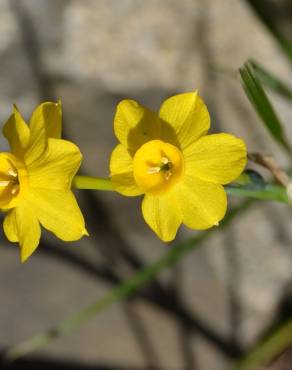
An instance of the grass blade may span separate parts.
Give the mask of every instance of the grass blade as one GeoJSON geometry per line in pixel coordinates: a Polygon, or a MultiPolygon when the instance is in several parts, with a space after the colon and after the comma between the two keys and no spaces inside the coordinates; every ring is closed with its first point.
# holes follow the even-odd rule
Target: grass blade
{"type": "Polygon", "coordinates": [[[292,319],[291,317],[283,324],[282,324],[263,340],[257,345],[255,349],[250,352],[245,356],[234,366],[229,370],[250,370],[257,369],[261,366],[265,366],[266,365],[284,350],[292,343],[292,319]]]}
{"type": "Polygon", "coordinates": [[[253,67],[251,62],[246,62],[243,67],[239,69],[242,84],[248,98],[271,135],[274,139],[276,141],[281,145],[283,149],[291,155],[292,153],[290,146],[286,140],[285,135],[282,124],[274,109],[261,84],[255,75],[253,67]]]}
{"type": "Polygon", "coordinates": [[[253,60],[248,61],[252,67],[255,74],[258,79],[264,86],[268,88],[272,91],[278,94],[287,99],[292,100],[292,88],[291,88],[283,81],[270,72],[257,62],[253,60]]]}
{"type": "MultiPolygon", "coordinates": [[[[76,314],[66,319],[57,325],[52,329],[48,331],[32,337],[11,348],[3,355],[2,359],[8,362],[12,361],[45,346],[54,340],[78,328],[82,323],[87,321],[113,304],[134,294],[140,288],[158,276],[161,271],[172,266],[186,254],[200,246],[202,242],[212,235],[216,228],[201,233],[186,241],[176,245],[168,250],[163,257],[156,262],[139,271],[131,278],[127,281],[118,285],[102,298],[80,311],[76,314]]],[[[252,203],[250,199],[229,212],[221,223],[221,228],[229,225],[238,214],[248,209],[252,203]]]]}

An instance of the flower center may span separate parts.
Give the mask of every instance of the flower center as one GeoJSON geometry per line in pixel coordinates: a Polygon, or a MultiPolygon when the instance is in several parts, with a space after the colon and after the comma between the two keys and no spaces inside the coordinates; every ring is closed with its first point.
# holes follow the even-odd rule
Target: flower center
{"type": "Polygon", "coordinates": [[[0,208],[5,209],[9,209],[14,207],[19,200],[23,194],[27,187],[28,180],[27,179],[27,172],[23,163],[13,155],[9,153],[0,153],[0,208]]]}
{"type": "Polygon", "coordinates": [[[134,169],[134,177],[137,184],[145,193],[160,194],[171,188],[180,178],[183,172],[183,159],[181,151],[176,146],[159,140],[153,140],[146,143],[139,148],[135,154],[133,163],[134,169]]]}

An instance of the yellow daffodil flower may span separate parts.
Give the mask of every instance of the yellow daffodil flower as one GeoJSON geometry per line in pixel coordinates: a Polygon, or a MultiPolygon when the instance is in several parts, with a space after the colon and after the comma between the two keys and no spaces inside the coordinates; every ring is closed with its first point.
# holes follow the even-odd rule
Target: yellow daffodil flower
{"type": "Polygon", "coordinates": [[[3,133],[10,145],[11,153],[5,152],[0,153],[0,209],[6,213],[3,225],[4,231],[9,241],[19,243],[20,248],[21,260],[25,261],[34,251],[38,246],[41,234],[40,224],[62,240],[67,241],[79,240],[83,235],[88,235],[84,223],[84,219],[73,194],[70,189],[72,180],[81,163],[82,157],[78,147],[72,143],[61,139],[61,103],[46,102],[38,106],[31,116],[28,126],[15,106],[14,111],[4,126],[3,133]]]}
{"type": "Polygon", "coordinates": [[[145,221],[163,241],[170,241],[174,239],[178,228],[182,222],[191,229],[206,229],[218,224],[225,214],[227,207],[226,194],[222,185],[230,182],[238,177],[246,165],[246,147],[243,141],[231,135],[223,133],[207,135],[210,125],[210,119],[208,111],[203,101],[196,92],[175,95],[163,102],[158,114],[156,114],[132,100],[124,100],[118,105],[114,121],[115,134],[120,143],[113,151],[110,162],[111,179],[115,189],[120,193],[127,196],[134,196],[145,194],[142,204],[142,211],[145,221]]]}

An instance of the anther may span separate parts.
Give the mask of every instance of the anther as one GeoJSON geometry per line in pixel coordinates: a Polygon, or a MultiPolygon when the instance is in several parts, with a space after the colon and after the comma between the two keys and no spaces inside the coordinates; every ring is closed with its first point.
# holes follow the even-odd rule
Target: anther
{"type": "Polygon", "coordinates": [[[166,171],[165,175],[165,179],[168,181],[172,175],[172,172],[170,171],[166,171]]]}
{"type": "Polygon", "coordinates": [[[18,175],[16,171],[14,169],[10,168],[11,169],[8,169],[7,173],[11,176],[16,178],[18,175]]]}
{"type": "Polygon", "coordinates": [[[150,174],[155,174],[160,172],[161,170],[161,168],[157,166],[155,167],[150,167],[147,172],[150,174]]]}
{"type": "Polygon", "coordinates": [[[19,186],[17,183],[16,186],[15,184],[11,190],[11,194],[14,195],[19,191],[19,186]]]}
{"type": "Polygon", "coordinates": [[[167,164],[169,163],[169,159],[166,157],[162,157],[161,160],[162,164],[166,165],[167,164]]]}
{"type": "Polygon", "coordinates": [[[6,187],[7,186],[10,184],[10,181],[0,181],[0,186],[6,187]]]}

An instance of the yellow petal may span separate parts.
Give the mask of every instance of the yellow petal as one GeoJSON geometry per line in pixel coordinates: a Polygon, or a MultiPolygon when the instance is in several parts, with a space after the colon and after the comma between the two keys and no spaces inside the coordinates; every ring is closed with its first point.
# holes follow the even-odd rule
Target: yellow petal
{"type": "MultiPolygon", "coordinates": [[[[206,134],[210,126],[210,117],[206,106],[203,101],[195,91],[190,93],[185,93],[173,96],[164,101],[159,112],[159,117],[169,125],[172,127],[178,139],[181,148],[183,149],[195,141],[200,137],[206,134]]],[[[168,139],[170,130],[166,125],[162,125],[161,140],[169,141],[168,139]],[[164,128],[166,128],[167,132],[164,132],[164,128]]]]}
{"type": "Polygon", "coordinates": [[[31,189],[31,190],[28,196],[35,214],[43,227],[52,232],[59,238],[65,241],[71,241],[78,240],[83,236],[88,234],[85,228],[84,220],[75,198],[71,191],[48,190],[46,189],[31,189]]]}
{"type": "Polygon", "coordinates": [[[222,184],[226,184],[237,178],[241,173],[246,165],[247,159],[246,144],[241,140],[231,135],[222,133],[222,134],[209,135],[201,138],[184,150],[185,166],[186,174],[191,174],[203,180],[222,184]]]}
{"type": "Polygon", "coordinates": [[[39,222],[35,214],[34,209],[28,202],[24,201],[18,206],[9,212],[6,216],[4,222],[4,231],[6,235],[9,240],[14,242],[18,241],[20,246],[21,261],[25,262],[30,255],[34,252],[38,245],[40,240],[41,232],[39,222]]]}
{"type": "Polygon", "coordinates": [[[119,144],[120,145],[116,146],[111,155],[110,164],[110,174],[113,185],[116,191],[124,195],[129,196],[136,196],[142,194],[142,191],[138,187],[135,181],[133,173],[133,159],[129,154],[127,150],[123,145],[119,144]]]}
{"type": "Polygon", "coordinates": [[[4,232],[8,240],[12,242],[16,242],[18,241],[18,237],[16,221],[16,213],[15,208],[6,213],[3,223],[3,226],[4,232]]]}
{"type": "Polygon", "coordinates": [[[18,157],[22,158],[25,150],[29,144],[30,136],[30,131],[27,125],[23,119],[15,105],[14,107],[14,111],[5,124],[3,128],[3,134],[9,142],[12,153],[18,157]]]}
{"type": "Polygon", "coordinates": [[[26,155],[26,163],[29,165],[42,155],[45,150],[47,146],[47,142],[49,137],[54,138],[61,138],[61,118],[62,120],[61,106],[60,102],[56,103],[50,102],[45,102],[37,107],[33,113],[30,122],[29,126],[30,130],[30,143],[26,155]]]}
{"type": "Polygon", "coordinates": [[[142,210],[143,216],[146,222],[149,226],[158,236],[158,237],[164,241],[170,241],[174,239],[176,235],[178,227],[179,227],[182,221],[182,216],[176,197],[172,192],[168,192],[162,196],[145,195],[142,204],[142,210]]]}
{"type": "Polygon", "coordinates": [[[57,139],[61,137],[62,125],[62,108],[60,100],[58,103],[52,102],[46,102],[41,104],[36,108],[32,114],[30,121],[30,127],[33,136],[37,136],[39,132],[45,130],[47,137],[53,138],[57,138],[57,139]]]}
{"type": "Polygon", "coordinates": [[[48,148],[42,156],[30,165],[28,169],[30,186],[34,188],[68,190],[70,189],[72,180],[80,166],[82,158],[79,148],[71,142],[59,139],[48,138],[48,148]]]}
{"type": "Polygon", "coordinates": [[[114,120],[114,126],[115,134],[118,139],[129,151],[133,155],[137,149],[147,141],[159,138],[160,132],[160,121],[157,115],[133,100],[123,100],[118,104],[114,120]]]}
{"type": "Polygon", "coordinates": [[[220,220],[224,217],[227,207],[227,201],[226,194],[223,187],[220,185],[206,182],[194,177],[186,176],[184,180],[176,189],[177,197],[182,214],[183,222],[187,226],[192,229],[206,229],[218,224],[220,220]]]}

